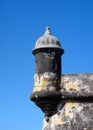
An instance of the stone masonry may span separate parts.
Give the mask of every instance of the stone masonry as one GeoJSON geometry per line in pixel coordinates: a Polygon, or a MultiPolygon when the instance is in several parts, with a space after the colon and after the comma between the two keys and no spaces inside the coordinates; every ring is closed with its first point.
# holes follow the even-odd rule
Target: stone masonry
{"type": "Polygon", "coordinates": [[[34,86],[33,91],[30,98],[44,113],[44,119],[43,126],[42,130],[93,130],[93,73],[89,74],[64,74],[66,75],[61,74],[61,69],[62,71],[61,64],[61,57],[64,53],[64,51],[62,48],[60,43],[56,37],[51,34],[50,29],[51,28],[47,27],[45,32],[44,35],[39,38],[36,43],[35,47],[32,52],[34,54],[35,58],[35,67],[34,82],[34,86]]]}
{"type": "Polygon", "coordinates": [[[43,129],[41,130],[93,130],[93,74],[71,74],[67,75],[63,75],[61,79],[61,97],[62,97],[54,111],[54,114],[50,117],[46,117],[44,118],[43,129]]]}

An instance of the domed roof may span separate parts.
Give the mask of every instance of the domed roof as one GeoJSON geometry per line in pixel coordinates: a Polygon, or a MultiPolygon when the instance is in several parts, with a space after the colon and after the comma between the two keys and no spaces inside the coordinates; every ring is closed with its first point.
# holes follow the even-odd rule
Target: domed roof
{"type": "Polygon", "coordinates": [[[56,37],[51,34],[50,29],[49,27],[46,27],[46,30],[43,36],[40,37],[36,42],[35,49],[32,51],[38,50],[36,49],[47,48],[54,48],[61,49],[62,52],[63,48],[62,50],[60,43],[56,37]]]}

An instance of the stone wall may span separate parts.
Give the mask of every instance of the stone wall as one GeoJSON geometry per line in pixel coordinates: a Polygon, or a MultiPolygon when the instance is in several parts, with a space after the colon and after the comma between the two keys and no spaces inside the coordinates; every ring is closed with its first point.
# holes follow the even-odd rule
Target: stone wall
{"type": "Polygon", "coordinates": [[[43,129],[41,130],[93,130],[93,74],[72,74],[68,75],[62,75],[61,82],[61,88],[60,93],[61,91],[61,97],[62,97],[58,104],[53,113],[55,113],[50,117],[46,117],[44,118],[43,129]]]}

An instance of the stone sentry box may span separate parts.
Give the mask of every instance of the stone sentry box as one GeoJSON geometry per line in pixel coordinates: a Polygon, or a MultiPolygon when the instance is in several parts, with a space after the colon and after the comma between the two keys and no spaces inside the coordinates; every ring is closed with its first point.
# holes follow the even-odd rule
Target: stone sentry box
{"type": "Polygon", "coordinates": [[[64,51],[61,47],[60,43],[57,39],[57,38],[53,36],[50,32],[50,28],[48,27],[47,27],[45,32],[44,35],[37,40],[35,48],[32,52],[35,56],[35,63],[36,69],[34,77],[34,86],[33,93],[31,95],[31,100],[34,101],[37,106],[41,108],[41,109],[45,114],[45,116],[51,116],[53,113],[53,111],[57,105],[59,100],[61,97],[61,95],[59,91],[60,90],[61,74],[61,56],[64,52],[64,51]]]}
{"type": "Polygon", "coordinates": [[[43,130],[93,130],[93,74],[77,74],[61,75],[61,56],[64,52],[64,51],[61,47],[60,43],[57,39],[57,38],[50,34],[50,28],[47,27],[46,30],[45,34],[37,40],[35,48],[32,52],[35,56],[36,68],[34,78],[34,88],[30,98],[45,114],[45,116],[43,126],[43,130]]]}

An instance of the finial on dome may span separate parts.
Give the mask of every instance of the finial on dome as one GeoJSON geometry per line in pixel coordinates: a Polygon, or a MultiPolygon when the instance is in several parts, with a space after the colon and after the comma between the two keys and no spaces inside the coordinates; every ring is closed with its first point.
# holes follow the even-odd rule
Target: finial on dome
{"type": "Polygon", "coordinates": [[[51,35],[50,28],[51,27],[46,27],[45,35],[51,35]]]}

